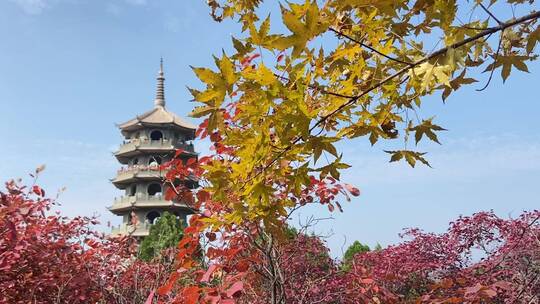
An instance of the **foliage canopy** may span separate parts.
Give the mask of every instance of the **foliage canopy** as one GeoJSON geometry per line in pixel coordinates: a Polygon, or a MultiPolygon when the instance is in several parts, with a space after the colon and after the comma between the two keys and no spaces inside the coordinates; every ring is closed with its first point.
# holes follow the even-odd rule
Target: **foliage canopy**
{"type": "Polygon", "coordinates": [[[183,233],[183,225],[180,219],[179,219],[172,213],[165,211],[160,217],[156,223],[150,227],[149,235],[143,239],[141,243],[139,256],[142,260],[149,261],[156,256],[160,254],[163,250],[176,247],[176,246],[182,237],[183,233]]]}
{"type": "MultiPolygon", "coordinates": [[[[345,139],[366,137],[372,145],[381,141],[388,142],[390,162],[404,160],[413,167],[419,163],[429,165],[424,152],[415,150],[413,146],[425,139],[440,143],[437,133],[446,130],[435,122],[433,117],[421,118],[420,111],[424,97],[440,92],[444,100],[463,86],[478,82],[469,75],[483,69],[492,76],[498,71],[505,81],[513,70],[528,71],[526,63],[537,58],[534,50],[540,36],[537,20],[540,14],[534,11],[502,21],[493,14],[491,5],[509,5],[516,11],[532,11],[532,2],[520,0],[492,1],[486,6],[480,1],[465,2],[434,0],[402,1],[341,0],[289,2],[280,6],[281,20],[264,16],[258,0],[231,0],[222,2],[208,1],[215,20],[233,18],[242,24],[243,34],[232,39],[235,52],[215,58],[217,69],[194,68],[195,75],[207,86],[202,91],[191,89],[195,100],[201,104],[191,115],[205,118],[200,135],[210,137],[220,158],[209,160],[204,167],[212,198],[232,208],[226,215],[211,217],[210,225],[239,223],[245,220],[264,220],[267,226],[278,225],[279,219],[299,202],[293,199],[312,185],[314,176],[322,182],[340,177],[340,172],[348,167],[335,145],[345,139]],[[271,28],[284,28],[285,32],[272,32],[271,28]]],[[[332,199],[323,202],[333,209],[332,199]]]]}
{"type": "MultiPolygon", "coordinates": [[[[356,0],[299,1],[279,3],[281,18],[275,19],[266,14],[260,0],[208,0],[215,21],[234,19],[242,25],[242,32],[232,38],[233,52],[214,57],[216,68],[194,67],[194,72],[204,85],[203,89],[190,89],[198,105],[191,116],[205,119],[196,134],[202,138],[210,137],[213,154],[187,164],[177,160],[169,162],[169,180],[197,175],[203,187],[195,192],[180,186],[167,193],[190,203],[200,214],[193,216],[184,239],[179,245],[178,267],[180,273],[187,273],[194,263],[190,256],[196,251],[203,232],[210,241],[218,240],[221,245],[208,248],[209,265],[206,272],[200,274],[199,283],[186,287],[183,301],[233,301],[253,275],[259,274],[271,282],[270,303],[286,303],[286,280],[279,266],[278,242],[283,239],[283,227],[292,212],[307,204],[318,203],[326,206],[330,211],[342,209],[338,199],[361,194],[357,188],[339,181],[341,172],[349,167],[336,147],[339,142],[354,138],[366,138],[371,144],[384,143],[391,162],[403,160],[413,167],[420,163],[430,166],[424,152],[413,147],[427,140],[439,143],[438,133],[445,130],[434,118],[419,116],[426,96],[439,93],[445,101],[457,90],[478,81],[472,77],[484,70],[489,76],[481,90],[487,87],[497,72],[505,80],[516,70],[528,72],[527,63],[538,58],[535,49],[540,37],[539,12],[534,11],[534,1],[514,0],[471,1],[423,0],[390,1],[356,0]],[[501,17],[494,14],[494,6],[509,7],[512,15],[501,17]],[[215,273],[220,273],[219,285],[207,285],[215,273]]],[[[184,276],[175,272],[159,293],[166,294],[175,281],[184,276]]]]}
{"type": "Polygon", "coordinates": [[[356,241],[348,247],[344,254],[343,259],[344,268],[345,270],[349,269],[353,259],[356,254],[361,253],[369,252],[370,251],[370,247],[359,242],[360,241],[356,241]]]}

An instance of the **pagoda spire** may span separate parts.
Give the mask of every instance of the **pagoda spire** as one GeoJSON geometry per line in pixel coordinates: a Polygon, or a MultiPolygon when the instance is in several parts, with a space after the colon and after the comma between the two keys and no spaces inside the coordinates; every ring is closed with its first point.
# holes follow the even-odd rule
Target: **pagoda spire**
{"type": "Polygon", "coordinates": [[[163,68],[163,59],[161,56],[160,63],[160,68],[157,79],[157,83],[156,96],[154,102],[155,106],[158,107],[165,107],[164,80],[165,82],[165,80],[163,68]]]}

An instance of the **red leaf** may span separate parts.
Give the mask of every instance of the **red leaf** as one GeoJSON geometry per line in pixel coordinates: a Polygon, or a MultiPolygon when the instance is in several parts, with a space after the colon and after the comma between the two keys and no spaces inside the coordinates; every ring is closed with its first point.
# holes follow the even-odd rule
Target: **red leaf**
{"type": "Polygon", "coordinates": [[[359,196],[360,194],[360,190],[357,188],[349,184],[344,184],[345,188],[354,196],[359,196]]]}
{"type": "Polygon", "coordinates": [[[206,191],[204,190],[200,190],[202,191],[197,192],[196,196],[200,203],[205,202],[210,198],[210,194],[206,191]]]}
{"type": "Polygon", "coordinates": [[[217,265],[216,264],[212,264],[204,274],[201,279],[200,282],[206,283],[210,281],[209,280],[214,271],[217,269],[217,265]]]}
{"type": "Polygon", "coordinates": [[[249,268],[249,261],[245,260],[240,260],[236,265],[236,269],[240,272],[244,272],[248,270],[249,268]]]}
{"type": "Polygon", "coordinates": [[[481,289],[482,291],[483,286],[479,283],[476,284],[476,285],[472,287],[468,287],[465,289],[465,293],[468,294],[473,294],[478,293],[481,289]]]}
{"type": "Polygon", "coordinates": [[[145,302],[145,304],[152,304],[155,293],[155,290],[152,290],[147,299],[145,302]]]}
{"type": "Polygon", "coordinates": [[[239,282],[235,282],[226,292],[228,297],[232,297],[240,295],[239,294],[243,289],[243,282],[241,281],[237,281],[239,282]]]}
{"type": "Polygon", "coordinates": [[[9,229],[9,233],[8,235],[9,239],[11,242],[15,242],[17,239],[17,234],[16,227],[14,223],[8,220],[6,220],[6,223],[9,229]]]}
{"type": "Polygon", "coordinates": [[[499,281],[493,284],[492,283],[492,287],[497,287],[504,290],[510,290],[512,289],[512,285],[508,282],[504,281],[499,281]]]}
{"type": "Polygon", "coordinates": [[[361,282],[365,284],[371,284],[375,281],[373,279],[367,278],[366,279],[362,279],[361,282]]]}
{"type": "Polygon", "coordinates": [[[168,200],[173,200],[177,195],[173,188],[169,187],[165,189],[165,199],[168,200]]]}
{"type": "Polygon", "coordinates": [[[495,290],[491,289],[485,289],[484,291],[483,289],[483,293],[490,298],[494,298],[497,294],[497,292],[495,290]]]}
{"type": "Polygon", "coordinates": [[[198,303],[199,295],[199,288],[196,286],[185,287],[184,292],[185,302],[183,303],[190,304],[196,304],[198,303]]]}
{"type": "Polygon", "coordinates": [[[260,57],[260,54],[256,53],[257,54],[254,54],[241,60],[242,67],[244,68],[248,66],[254,59],[260,57]]]}
{"type": "Polygon", "coordinates": [[[38,186],[36,185],[35,184],[32,188],[32,192],[39,196],[43,196],[42,197],[45,195],[45,191],[38,186]]]}

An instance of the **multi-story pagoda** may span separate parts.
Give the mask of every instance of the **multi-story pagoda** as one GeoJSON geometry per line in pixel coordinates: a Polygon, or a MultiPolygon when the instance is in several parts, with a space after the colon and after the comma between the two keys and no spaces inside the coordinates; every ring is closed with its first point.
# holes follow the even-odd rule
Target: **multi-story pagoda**
{"type": "MultiPolygon", "coordinates": [[[[111,212],[122,217],[122,224],[112,230],[112,235],[121,235],[130,234],[136,237],[143,237],[149,234],[149,228],[165,210],[175,214],[185,222],[187,215],[191,213],[189,208],[180,201],[168,201],[163,198],[167,186],[164,182],[165,172],[161,171],[159,165],[174,157],[176,149],[184,149],[183,158],[196,156],[192,141],[195,136],[196,127],[166,109],[165,104],[163,62],[161,61],[159,73],[157,79],[157,90],[153,109],[124,123],[117,125],[125,139],[115,155],[118,160],[123,166],[112,181],[115,186],[124,192],[124,196],[115,199],[113,205],[108,208],[111,212]],[[133,220],[133,216],[137,216],[137,220],[133,220]]],[[[182,181],[194,187],[195,183],[191,181],[182,181]]]]}

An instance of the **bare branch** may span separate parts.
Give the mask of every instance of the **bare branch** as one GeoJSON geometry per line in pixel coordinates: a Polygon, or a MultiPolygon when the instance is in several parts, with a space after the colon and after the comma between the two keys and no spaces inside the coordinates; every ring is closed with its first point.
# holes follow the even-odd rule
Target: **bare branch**
{"type": "Polygon", "coordinates": [[[496,21],[499,25],[503,25],[503,23],[492,13],[480,2],[479,4],[484,11],[496,21]]]}
{"type": "Polygon", "coordinates": [[[401,60],[384,54],[370,46],[366,44],[361,41],[356,40],[356,39],[350,36],[331,27],[330,26],[329,30],[335,33],[339,36],[341,36],[347,38],[347,39],[360,45],[388,59],[402,64],[410,65],[413,63],[406,62],[401,60]]]}

